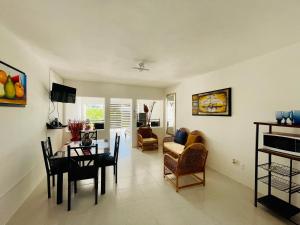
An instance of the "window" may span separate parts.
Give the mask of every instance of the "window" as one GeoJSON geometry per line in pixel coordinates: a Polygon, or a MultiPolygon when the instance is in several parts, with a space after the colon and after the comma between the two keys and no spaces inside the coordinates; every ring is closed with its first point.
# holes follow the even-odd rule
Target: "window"
{"type": "Polygon", "coordinates": [[[150,112],[148,114],[151,114],[150,122],[150,126],[153,127],[162,127],[163,125],[163,108],[164,108],[163,104],[163,100],[148,100],[138,99],[137,102],[137,110],[136,108],[137,116],[137,125],[138,127],[142,125],[145,123],[145,119],[147,119],[144,113],[144,103],[149,108],[149,112],[150,111],[152,106],[153,104],[153,109],[152,113],[150,112]]]}
{"type": "Polygon", "coordinates": [[[65,109],[65,122],[67,123],[69,119],[74,120],[85,120],[89,119],[91,123],[97,123],[104,124],[105,120],[105,99],[100,97],[76,97],[76,103],[74,104],[66,104],[65,109]]]}
{"type": "Polygon", "coordinates": [[[105,118],[104,117],[104,105],[102,104],[84,104],[83,107],[83,116],[84,120],[88,120],[93,123],[98,122],[104,122],[105,118]]]}

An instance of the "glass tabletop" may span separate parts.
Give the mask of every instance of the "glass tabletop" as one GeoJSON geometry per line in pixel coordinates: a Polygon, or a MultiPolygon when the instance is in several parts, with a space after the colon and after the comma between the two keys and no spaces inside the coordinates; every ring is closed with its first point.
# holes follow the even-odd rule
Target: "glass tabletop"
{"type": "Polygon", "coordinates": [[[70,146],[72,150],[71,153],[71,157],[79,157],[89,155],[94,155],[96,152],[96,145],[98,145],[98,155],[105,154],[110,154],[110,150],[109,141],[106,139],[99,139],[97,140],[93,140],[92,144],[88,146],[83,146],[81,142],[82,141],[73,141],[68,143],[63,146],[61,150],[56,152],[53,158],[67,158],[67,150],[68,146],[70,146]]]}

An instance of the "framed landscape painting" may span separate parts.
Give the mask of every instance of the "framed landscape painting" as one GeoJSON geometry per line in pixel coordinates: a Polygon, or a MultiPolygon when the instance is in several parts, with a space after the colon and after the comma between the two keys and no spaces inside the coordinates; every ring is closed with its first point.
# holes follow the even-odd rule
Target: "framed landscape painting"
{"type": "Polygon", "coordinates": [[[0,62],[0,106],[25,106],[27,102],[26,100],[27,88],[27,78],[25,73],[1,61],[0,62]]]}
{"type": "Polygon", "coordinates": [[[231,116],[231,88],[225,88],[227,89],[222,89],[198,94],[194,94],[192,97],[192,115],[205,116],[231,116]]]}

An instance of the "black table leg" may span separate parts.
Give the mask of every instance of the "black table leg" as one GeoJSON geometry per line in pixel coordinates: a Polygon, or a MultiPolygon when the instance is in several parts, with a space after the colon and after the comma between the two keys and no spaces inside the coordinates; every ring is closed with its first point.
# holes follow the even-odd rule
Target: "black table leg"
{"type": "Polygon", "coordinates": [[[63,173],[59,173],[57,176],[57,204],[61,204],[63,200],[63,173]]]}
{"type": "Polygon", "coordinates": [[[106,177],[105,179],[106,175],[106,167],[104,166],[102,167],[101,168],[101,195],[105,194],[105,183],[106,177]]]}

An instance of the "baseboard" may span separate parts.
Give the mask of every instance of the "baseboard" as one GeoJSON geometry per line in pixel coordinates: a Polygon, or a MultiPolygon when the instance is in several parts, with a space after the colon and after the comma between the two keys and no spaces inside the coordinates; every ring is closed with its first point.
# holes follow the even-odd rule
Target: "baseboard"
{"type": "Polygon", "coordinates": [[[35,166],[26,176],[25,176],[12,188],[4,195],[0,198],[0,224],[4,224],[5,225],[16,212],[37,186],[41,181],[43,178],[45,173],[45,169],[42,164],[35,166]]]}

